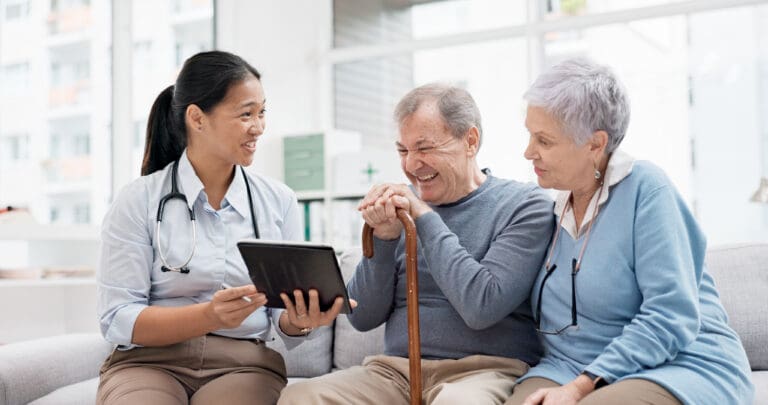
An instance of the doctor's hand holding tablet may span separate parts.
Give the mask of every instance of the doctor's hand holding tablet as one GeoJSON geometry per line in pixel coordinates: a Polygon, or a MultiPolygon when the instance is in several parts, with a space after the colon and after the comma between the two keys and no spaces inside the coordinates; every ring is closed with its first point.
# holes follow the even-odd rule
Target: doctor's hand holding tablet
{"type": "Polygon", "coordinates": [[[285,309],[280,318],[280,328],[289,335],[306,335],[315,328],[332,323],[339,313],[350,313],[357,305],[356,301],[349,299],[333,248],[329,246],[304,242],[247,239],[238,242],[237,246],[248,269],[249,275],[257,291],[261,293],[257,297],[264,296],[269,307],[285,309]]]}
{"type": "MultiPolygon", "coordinates": [[[[280,318],[280,329],[288,335],[306,335],[315,328],[332,323],[338,314],[345,311],[345,298],[337,295],[328,311],[322,311],[317,289],[310,289],[306,292],[300,289],[294,289],[290,297],[286,292],[278,293],[286,310],[280,318]],[[309,305],[305,301],[305,295],[309,296],[309,305]]],[[[219,322],[222,328],[230,328],[238,326],[246,317],[261,306],[267,306],[268,302],[265,294],[258,291],[253,284],[235,287],[222,283],[222,290],[215,294],[209,306],[211,317],[219,322]]],[[[349,308],[354,308],[358,305],[354,299],[348,299],[349,308]]]]}

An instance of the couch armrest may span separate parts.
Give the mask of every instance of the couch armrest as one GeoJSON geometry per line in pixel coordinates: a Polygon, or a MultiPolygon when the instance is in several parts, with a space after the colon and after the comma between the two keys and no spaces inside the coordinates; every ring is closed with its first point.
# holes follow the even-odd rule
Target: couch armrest
{"type": "Polygon", "coordinates": [[[59,388],[98,376],[100,366],[114,347],[97,334],[70,334],[8,344],[0,347],[0,404],[11,405],[26,404],[59,388]]]}

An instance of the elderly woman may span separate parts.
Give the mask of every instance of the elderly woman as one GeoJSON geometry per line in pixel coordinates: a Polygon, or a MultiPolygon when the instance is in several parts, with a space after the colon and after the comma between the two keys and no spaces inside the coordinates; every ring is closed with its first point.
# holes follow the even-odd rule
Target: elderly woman
{"type": "Polygon", "coordinates": [[[685,203],[661,169],[646,161],[636,161],[618,149],[627,129],[630,109],[626,91],[609,69],[586,60],[568,60],[541,75],[524,96],[528,102],[526,125],[531,137],[524,156],[532,161],[540,186],[560,190],[554,210],[558,223],[546,260],[532,291],[533,316],[547,352],[540,363],[521,378],[507,404],[752,404],[753,391],[747,358],[736,333],[727,324],[727,317],[704,263],[706,239],[685,203]]]}

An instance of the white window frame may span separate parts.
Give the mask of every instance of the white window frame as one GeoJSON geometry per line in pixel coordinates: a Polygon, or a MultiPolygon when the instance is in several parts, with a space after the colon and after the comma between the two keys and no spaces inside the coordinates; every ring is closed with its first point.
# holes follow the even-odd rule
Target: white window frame
{"type": "Polygon", "coordinates": [[[408,54],[424,50],[515,38],[526,38],[528,50],[528,77],[530,83],[541,71],[544,59],[543,36],[546,32],[584,29],[639,20],[659,18],[690,14],[737,7],[766,4],[766,0],[691,0],[601,13],[572,16],[550,21],[544,20],[541,10],[541,0],[528,0],[527,23],[499,28],[384,44],[366,45],[330,49],[322,60],[321,67],[324,76],[330,85],[324,87],[322,105],[326,106],[324,121],[332,126],[335,114],[334,107],[333,80],[332,74],[334,65],[408,54]]]}

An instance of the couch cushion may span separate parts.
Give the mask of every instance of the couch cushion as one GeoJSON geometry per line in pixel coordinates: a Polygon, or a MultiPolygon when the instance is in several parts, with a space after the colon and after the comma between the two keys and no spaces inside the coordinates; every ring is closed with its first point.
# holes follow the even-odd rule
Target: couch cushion
{"type": "Polygon", "coordinates": [[[98,377],[87,380],[60,388],[45,396],[29,403],[29,405],[88,405],[95,404],[97,391],[99,383],[99,378],[98,377]]]}
{"type": "Polygon", "coordinates": [[[291,350],[287,350],[281,338],[274,332],[275,339],[267,344],[267,346],[281,353],[285,360],[287,373],[289,377],[315,377],[326,373],[330,371],[332,362],[331,357],[332,350],[333,330],[330,326],[326,326],[317,329],[314,333],[315,335],[312,340],[307,340],[291,350]]]}
{"type": "MultiPolygon", "coordinates": [[[[340,369],[360,365],[365,356],[384,353],[384,324],[370,331],[364,332],[357,331],[350,323],[345,314],[338,317],[335,323],[335,331],[333,353],[333,367],[340,369]]],[[[361,247],[346,249],[341,256],[340,265],[343,277],[346,283],[353,276],[357,265],[362,258],[361,247]]]]}
{"type": "Polygon", "coordinates": [[[708,250],[706,260],[707,268],[712,275],[724,306],[729,316],[729,324],[739,335],[744,346],[753,370],[768,370],[768,298],[768,244],[744,244],[716,247],[708,250]]]}

